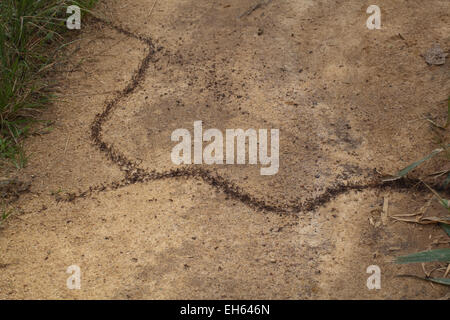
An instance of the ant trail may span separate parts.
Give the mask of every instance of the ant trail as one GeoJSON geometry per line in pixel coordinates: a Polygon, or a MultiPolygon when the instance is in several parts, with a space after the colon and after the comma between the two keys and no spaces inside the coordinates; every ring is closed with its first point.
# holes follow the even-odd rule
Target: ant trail
{"type": "Polygon", "coordinates": [[[67,197],[58,199],[57,201],[73,202],[78,199],[89,197],[93,194],[107,191],[116,190],[134,184],[173,178],[193,178],[202,180],[209,185],[233,199],[237,200],[254,209],[265,212],[272,212],[282,214],[288,214],[312,211],[328,203],[340,195],[353,191],[361,191],[371,189],[381,189],[409,190],[414,187],[418,192],[426,189],[422,184],[418,184],[419,180],[408,180],[404,179],[387,183],[381,182],[380,177],[375,175],[373,181],[363,184],[345,184],[329,187],[321,195],[303,200],[299,198],[295,202],[288,204],[272,204],[257,198],[248,193],[231,181],[209,170],[191,166],[159,172],[153,170],[149,172],[139,167],[137,163],[129,159],[112,145],[105,142],[102,135],[102,127],[109,118],[112,112],[121,100],[136,92],[152,62],[156,62],[155,55],[163,47],[156,48],[151,38],[140,34],[136,34],[112,23],[97,17],[93,17],[94,22],[100,23],[122,34],[140,41],[147,46],[148,52],[140,62],[138,67],[128,84],[110,100],[106,100],[103,111],[96,115],[91,126],[91,133],[90,137],[94,145],[112,162],[118,166],[125,176],[122,180],[113,182],[107,185],[103,184],[89,187],[87,190],[76,193],[67,193],[67,197]]]}

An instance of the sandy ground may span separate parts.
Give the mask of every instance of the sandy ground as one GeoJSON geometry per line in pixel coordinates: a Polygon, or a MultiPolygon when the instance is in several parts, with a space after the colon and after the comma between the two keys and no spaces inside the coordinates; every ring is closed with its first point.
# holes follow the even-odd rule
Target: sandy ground
{"type": "MultiPolygon", "coordinates": [[[[381,219],[383,202],[389,200],[389,216],[419,211],[430,198],[429,194],[409,185],[380,185],[378,174],[392,173],[432,150],[434,136],[422,117],[431,114],[437,122],[445,122],[446,100],[450,90],[450,64],[428,66],[421,55],[435,43],[450,49],[450,3],[446,1],[377,1],[382,10],[382,30],[368,30],[366,24],[368,3],[357,1],[274,0],[246,15],[246,11],[257,2],[248,0],[211,1],[201,0],[157,1],[152,11],[154,0],[101,1],[96,9],[102,18],[83,22],[80,40],[71,46],[71,63],[53,75],[61,80],[58,91],[63,99],[44,112],[43,118],[54,122],[54,131],[27,139],[27,150],[33,153],[25,170],[9,173],[32,185],[14,204],[17,212],[0,227],[0,299],[40,298],[137,299],[209,298],[346,299],[433,299],[445,296],[449,289],[413,279],[395,277],[400,274],[425,275],[421,265],[394,265],[391,260],[398,255],[445,246],[445,233],[435,225],[422,226],[381,219]],[[261,176],[257,165],[176,166],[170,161],[172,131],[180,127],[193,131],[193,121],[202,119],[204,128],[257,128],[280,128],[280,170],[275,176],[261,176]],[[66,288],[67,266],[79,265],[83,277],[80,291],[66,288]],[[366,268],[372,264],[381,267],[381,290],[368,290],[366,268]]],[[[433,172],[437,166],[432,161],[416,173],[433,172]]],[[[437,216],[441,208],[432,204],[426,214],[437,216]]]]}

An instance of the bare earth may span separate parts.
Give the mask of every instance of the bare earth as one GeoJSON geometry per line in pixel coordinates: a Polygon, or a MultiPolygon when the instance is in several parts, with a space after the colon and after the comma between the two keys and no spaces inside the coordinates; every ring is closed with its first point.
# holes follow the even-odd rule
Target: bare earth
{"type": "MultiPolygon", "coordinates": [[[[43,117],[55,123],[53,132],[27,139],[27,150],[32,153],[27,168],[10,174],[30,182],[32,187],[13,204],[18,210],[0,229],[0,298],[125,299],[223,298],[332,299],[433,299],[445,296],[449,289],[413,279],[395,277],[400,274],[424,275],[421,265],[396,265],[391,262],[395,256],[442,246],[446,234],[436,226],[422,226],[381,219],[384,198],[389,200],[389,215],[414,213],[426,203],[430,194],[412,186],[378,184],[378,174],[392,173],[431,151],[434,136],[422,119],[424,114],[434,115],[436,122],[445,122],[447,97],[450,92],[450,63],[429,67],[422,56],[435,42],[447,51],[450,47],[450,2],[446,0],[378,0],[382,12],[382,30],[368,30],[366,24],[368,3],[355,0],[275,0],[243,16],[258,1],[246,0],[211,1],[201,0],[158,1],[151,12],[154,0],[104,0],[95,8],[101,18],[82,22],[81,40],[67,49],[74,54],[65,69],[54,76],[60,78],[60,101],[45,111],[43,117]],[[204,128],[280,128],[280,171],[274,176],[260,176],[258,166],[176,166],[170,161],[172,131],[180,127],[193,131],[193,121],[202,119],[204,128]],[[68,290],[66,268],[71,265],[81,266],[82,290],[68,290]],[[382,275],[381,290],[368,290],[366,268],[378,264],[382,275]]],[[[435,170],[433,162],[417,171],[417,175],[435,170]]],[[[426,214],[438,216],[440,208],[432,204],[426,214]]]]}

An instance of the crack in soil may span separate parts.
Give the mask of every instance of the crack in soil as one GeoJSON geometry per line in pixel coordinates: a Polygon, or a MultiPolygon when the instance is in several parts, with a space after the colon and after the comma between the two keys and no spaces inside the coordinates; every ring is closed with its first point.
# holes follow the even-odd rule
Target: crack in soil
{"type": "MultiPolygon", "coordinates": [[[[120,171],[124,172],[125,176],[122,180],[113,182],[107,185],[103,184],[91,187],[87,190],[76,193],[67,193],[65,197],[57,196],[56,201],[72,202],[78,199],[88,197],[95,193],[122,188],[134,184],[172,178],[197,178],[201,180],[230,197],[241,202],[250,207],[257,210],[282,214],[312,211],[328,203],[339,195],[353,191],[361,191],[369,189],[393,189],[401,191],[407,191],[414,187],[416,191],[426,191],[426,187],[417,179],[405,179],[389,182],[382,182],[379,174],[374,173],[372,180],[366,183],[346,184],[340,184],[326,188],[323,194],[303,201],[299,199],[295,202],[288,204],[270,204],[263,200],[254,197],[232,182],[212,171],[202,168],[191,166],[159,172],[155,170],[150,171],[140,168],[138,164],[129,159],[112,145],[102,141],[102,127],[118,103],[124,98],[135,92],[138,87],[144,79],[151,62],[155,61],[153,55],[163,47],[155,49],[155,45],[150,37],[134,33],[112,23],[97,17],[92,17],[93,21],[109,27],[126,36],[139,40],[147,46],[149,51],[140,63],[138,67],[127,86],[112,99],[106,100],[103,112],[96,115],[91,127],[91,139],[94,145],[112,162],[118,166],[120,171]]],[[[437,186],[436,189],[442,189],[437,186]]]]}

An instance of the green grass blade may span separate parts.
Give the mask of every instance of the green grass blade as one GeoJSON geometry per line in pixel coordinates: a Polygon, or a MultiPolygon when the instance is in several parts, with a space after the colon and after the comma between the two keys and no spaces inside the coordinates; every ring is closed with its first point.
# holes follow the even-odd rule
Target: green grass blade
{"type": "Polygon", "coordinates": [[[430,159],[436,155],[443,151],[443,148],[440,148],[433,150],[430,154],[423,158],[415,162],[401,170],[395,176],[402,177],[406,175],[424,162],[430,159]]]}
{"type": "Polygon", "coordinates": [[[444,199],[442,198],[437,191],[436,191],[427,184],[424,182],[423,182],[428,189],[436,196],[442,206],[448,210],[450,210],[449,201],[450,200],[444,199]]]}
{"type": "Polygon", "coordinates": [[[446,188],[450,182],[450,171],[447,175],[447,176],[444,182],[443,183],[443,187],[446,188]]]}
{"type": "Polygon", "coordinates": [[[401,256],[396,258],[395,263],[402,264],[414,263],[431,262],[450,262],[450,248],[446,248],[442,249],[438,249],[410,254],[411,255],[401,256]]]}
{"type": "Polygon", "coordinates": [[[443,151],[444,151],[444,148],[440,148],[433,150],[430,154],[423,158],[411,164],[398,172],[395,176],[383,179],[383,181],[393,181],[401,178],[405,176],[411,171],[426,161],[432,158],[443,151]]]}
{"type": "Polygon", "coordinates": [[[426,280],[436,283],[445,285],[450,286],[450,278],[426,278],[426,280]]]}
{"type": "Polygon", "coordinates": [[[450,226],[449,224],[439,223],[439,224],[444,230],[447,234],[449,237],[450,235],[450,226]]]}

